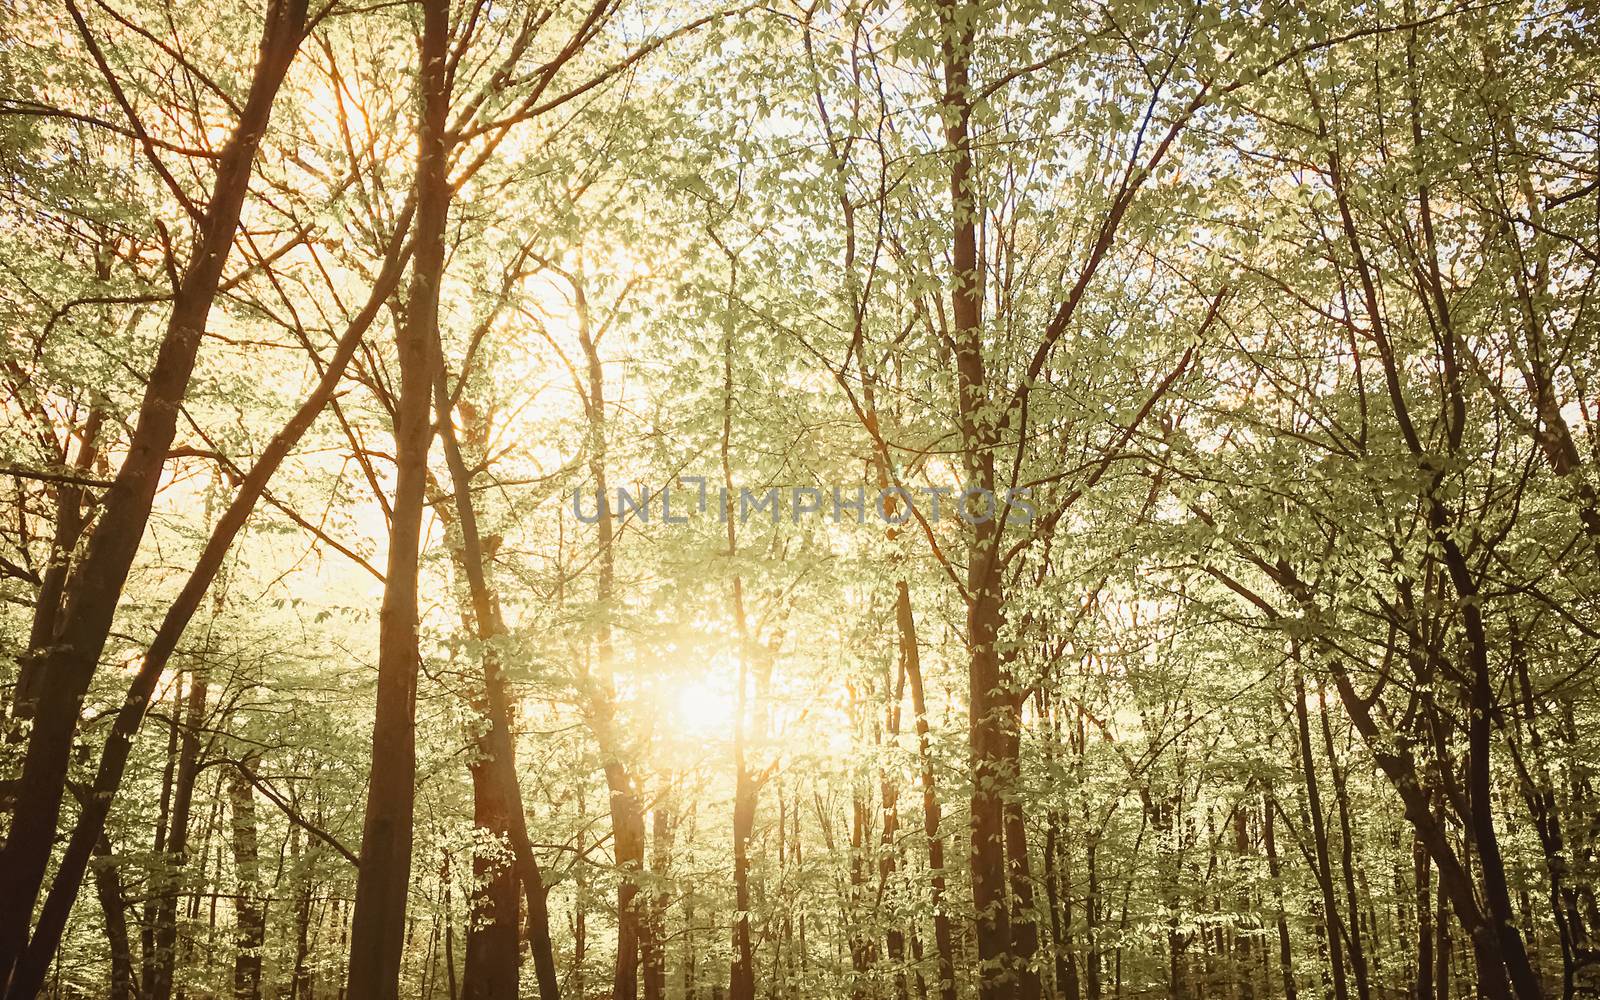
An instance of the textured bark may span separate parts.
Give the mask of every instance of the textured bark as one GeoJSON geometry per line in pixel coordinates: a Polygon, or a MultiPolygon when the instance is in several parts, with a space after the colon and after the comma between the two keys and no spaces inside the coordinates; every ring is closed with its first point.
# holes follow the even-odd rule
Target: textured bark
{"type": "Polygon", "coordinates": [[[347,988],[350,1000],[398,1000],[413,838],[416,685],[420,656],[418,645],[418,568],[439,304],[444,264],[444,235],[450,199],[447,166],[449,0],[425,0],[419,76],[422,108],[419,126],[416,229],[411,284],[405,320],[397,335],[401,384],[395,417],[396,480],[383,601],[380,613],[377,705],[355,902],[352,918],[347,988]]]}
{"type": "MultiPolygon", "coordinates": [[[[101,501],[101,512],[80,565],[68,583],[54,644],[30,653],[46,683],[40,685],[16,799],[28,807],[15,809],[0,864],[0,942],[0,981],[19,996],[31,996],[43,982],[44,968],[17,969],[29,938],[29,924],[50,858],[80,709],[107,640],[115,610],[146,525],[206,324],[232,244],[256,155],[275,98],[300,43],[306,16],[306,0],[269,0],[258,60],[239,120],[219,155],[211,193],[200,219],[196,249],[179,282],[168,324],[149,376],[125,460],[101,501]]],[[[75,5],[70,10],[84,39],[92,37],[75,5]]]]}

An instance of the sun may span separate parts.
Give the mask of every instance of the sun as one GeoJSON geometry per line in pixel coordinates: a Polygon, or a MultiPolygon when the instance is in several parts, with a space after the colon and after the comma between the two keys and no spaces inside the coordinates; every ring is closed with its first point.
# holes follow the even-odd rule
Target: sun
{"type": "Polygon", "coordinates": [[[736,713],[736,705],[733,690],[707,677],[703,677],[688,681],[678,687],[673,694],[668,710],[669,724],[675,732],[688,737],[711,738],[731,736],[736,713]]]}

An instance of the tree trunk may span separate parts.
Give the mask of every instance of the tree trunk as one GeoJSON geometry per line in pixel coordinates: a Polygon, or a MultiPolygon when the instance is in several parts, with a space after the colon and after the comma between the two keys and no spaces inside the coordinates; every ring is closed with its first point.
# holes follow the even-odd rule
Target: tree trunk
{"type": "Polygon", "coordinates": [[[110,958],[109,1000],[134,1000],[137,996],[126,915],[127,903],[123,892],[120,875],[108,841],[103,837],[97,844],[94,877],[97,897],[101,906],[110,958]]]}
{"type": "MultiPolygon", "coordinates": [[[[62,601],[74,550],[86,525],[83,514],[84,486],[66,481],[56,491],[57,512],[46,568],[42,575],[26,649],[30,651],[42,651],[55,641],[62,601]]],[[[39,696],[40,657],[26,652],[20,659],[12,711],[13,720],[32,719],[39,696]]],[[[98,438],[103,419],[102,411],[96,407],[90,413],[80,433],[81,444],[73,464],[75,471],[86,473],[91,470],[98,453],[98,438]]],[[[8,742],[20,734],[17,729],[7,733],[8,742]]],[[[110,277],[107,272],[100,275],[103,281],[110,277]]]]}
{"type": "Polygon", "coordinates": [[[1339,1000],[1348,1000],[1348,988],[1341,940],[1341,923],[1332,881],[1330,851],[1324,821],[1310,733],[1306,690],[1302,668],[1298,658],[1293,658],[1291,664],[1294,671],[1294,711],[1298,726],[1300,753],[1315,850],[1315,873],[1319,887],[1328,960],[1331,968],[1334,996],[1339,1000]]]}
{"type": "Polygon", "coordinates": [[[398,333],[400,389],[395,418],[396,480],[391,532],[380,619],[377,706],[350,945],[348,988],[350,1000],[398,1000],[407,895],[410,878],[415,771],[415,704],[420,655],[418,644],[418,569],[425,476],[430,437],[429,420],[440,290],[444,267],[444,236],[450,200],[447,163],[449,0],[422,0],[423,24],[419,78],[422,101],[419,133],[417,218],[411,287],[405,321],[398,333]]]}
{"type": "MultiPolygon", "coordinates": [[[[1006,763],[1009,697],[1003,690],[998,642],[1003,616],[997,544],[999,531],[992,519],[973,526],[968,548],[966,641],[969,652],[969,707],[972,768],[970,868],[976,918],[980,1000],[1001,1000],[1015,989],[1020,970],[1015,968],[1007,893],[1006,822],[1003,793],[1011,779],[1006,763]]],[[[990,413],[981,327],[982,290],[977,237],[978,210],[973,187],[973,161],[968,139],[971,97],[968,68],[974,39],[976,11],[958,0],[941,0],[939,11],[942,38],[946,143],[951,155],[950,186],[953,225],[951,295],[961,449],[969,486],[994,492],[996,421],[990,413]]]]}
{"type": "Polygon", "coordinates": [[[956,995],[954,942],[950,918],[944,899],[946,884],[943,834],[940,829],[941,809],[937,794],[930,742],[930,731],[915,620],[906,581],[897,581],[896,616],[901,658],[909,685],[917,735],[925,835],[927,843],[931,908],[933,913],[939,1000],[955,1000],[956,995]]]}
{"type": "Polygon", "coordinates": [[[1272,881],[1275,901],[1279,964],[1286,1000],[1297,1000],[1298,992],[1293,966],[1291,942],[1281,882],[1281,872],[1275,834],[1275,815],[1277,806],[1270,786],[1263,794],[1263,845],[1267,856],[1269,877],[1272,881]]]}
{"type": "Polygon", "coordinates": [[[204,670],[196,670],[192,676],[186,706],[173,792],[173,803],[162,876],[162,888],[153,908],[153,950],[147,970],[146,1000],[168,1000],[172,995],[177,935],[177,908],[183,869],[187,863],[188,829],[199,762],[200,740],[207,708],[208,680],[204,670]]]}
{"type": "Polygon", "coordinates": [[[1431,868],[1427,851],[1420,839],[1413,836],[1413,862],[1415,885],[1415,902],[1417,917],[1416,962],[1414,995],[1417,1000],[1434,1000],[1433,965],[1434,932],[1433,923],[1433,905],[1430,874],[1431,868]]]}
{"type": "Polygon", "coordinates": [[[651,869],[656,891],[649,905],[648,918],[641,944],[643,975],[643,1000],[666,1000],[666,913],[671,899],[668,884],[672,847],[672,830],[670,812],[663,796],[652,811],[652,839],[653,845],[651,869]]]}
{"type": "Polygon", "coordinates": [[[266,926],[264,901],[261,895],[258,839],[253,786],[243,769],[234,768],[229,777],[228,794],[232,817],[232,849],[237,888],[235,900],[237,950],[234,971],[234,1000],[261,1000],[260,985],[266,926]]]}
{"type": "Polygon", "coordinates": [[[1358,896],[1356,890],[1353,854],[1354,847],[1347,791],[1343,772],[1336,757],[1325,693],[1319,688],[1319,714],[1324,747],[1333,781],[1341,831],[1341,864],[1348,919],[1343,925],[1351,966],[1360,1000],[1370,1000],[1366,955],[1361,939],[1358,896]]]}
{"type": "MultiPolygon", "coordinates": [[[[31,960],[29,970],[17,969],[28,941],[29,925],[51,855],[81,705],[107,641],[118,601],[145,529],[208,318],[232,244],[259,144],[269,121],[272,104],[302,38],[307,0],[269,0],[259,56],[240,118],[218,158],[212,192],[201,217],[195,251],[178,285],[166,331],[150,374],[124,462],[101,500],[101,512],[78,570],[71,578],[56,633],[62,641],[28,654],[38,659],[37,672],[52,679],[39,693],[15,800],[27,808],[15,808],[0,862],[0,946],[0,982],[20,997],[33,995],[43,982],[45,967],[31,960]]],[[[86,41],[91,37],[75,5],[68,7],[86,41]]],[[[93,50],[97,62],[105,63],[97,44],[93,50]]]]}

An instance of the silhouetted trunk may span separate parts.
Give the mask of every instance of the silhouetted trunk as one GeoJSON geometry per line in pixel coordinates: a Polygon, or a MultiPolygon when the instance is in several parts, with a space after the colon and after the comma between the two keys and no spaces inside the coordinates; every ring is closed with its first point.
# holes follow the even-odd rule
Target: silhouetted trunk
{"type": "MultiPolygon", "coordinates": [[[[101,500],[101,511],[81,563],[68,585],[56,633],[61,640],[28,655],[37,658],[37,671],[52,681],[40,687],[15,800],[27,807],[14,809],[4,850],[0,856],[0,940],[0,983],[7,983],[8,996],[31,997],[42,983],[48,960],[17,968],[29,939],[29,925],[51,856],[80,709],[109,635],[115,610],[145,529],[201,341],[231,247],[258,148],[269,121],[272,104],[302,39],[307,0],[269,0],[259,55],[239,120],[219,155],[211,195],[202,213],[194,253],[178,283],[168,324],[148,379],[124,462],[101,500]]],[[[92,37],[75,5],[68,8],[86,42],[92,37]]],[[[92,54],[110,71],[96,43],[92,54]]]]}
{"type": "MultiPolygon", "coordinates": [[[[69,575],[73,553],[85,527],[84,512],[85,488],[77,482],[66,481],[56,489],[57,513],[45,570],[42,575],[25,654],[20,659],[12,711],[13,720],[32,719],[39,696],[40,657],[36,651],[42,651],[55,641],[65,586],[69,575]]],[[[85,474],[91,470],[98,453],[98,438],[103,419],[102,411],[96,407],[90,413],[79,435],[81,442],[73,464],[74,471],[85,474]]],[[[7,734],[8,741],[21,734],[17,729],[7,734]]],[[[108,271],[100,276],[102,281],[109,277],[108,271]]]]}
{"type": "Polygon", "coordinates": [[[1416,1000],[1434,1000],[1434,945],[1433,904],[1431,888],[1431,867],[1425,846],[1414,835],[1413,840],[1413,862],[1417,924],[1415,981],[1414,994],[1416,1000]]]}
{"type": "Polygon", "coordinates": [[[126,902],[118,869],[108,841],[102,837],[95,850],[94,878],[96,893],[102,911],[110,959],[109,1000],[135,1000],[137,995],[126,915],[126,902]]]}
{"type": "Polygon", "coordinates": [[[439,302],[444,266],[444,235],[450,201],[445,130],[449,101],[446,65],[449,33],[449,0],[422,0],[423,25],[419,77],[422,100],[418,142],[417,217],[411,286],[404,323],[397,335],[401,386],[395,412],[395,492],[380,622],[376,716],[350,944],[348,994],[351,1000],[397,1000],[412,852],[415,769],[415,703],[420,654],[418,646],[418,569],[439,302]]]}
{"type": "Polygon", "coordinates": [[[1052,809],[1048,815],[1043,862],[1043,874],[1050,915],[1050,926],[1054,957],[1055,989],[1063,1000],[1081,1000],[1081,990],[1072,933],[1073,914],[1070,882],[1065,871],[1065,835],[1064,813],[1052,809]]]}
{"type": "MultiPolygon", "coordinates": [[[[409,203],[399,215],[390,250],[365,307],[354,317],[327,362],[315,389],[263,450],[215,527],[180,593],[170,605],[116,715],[101,752],[92,795],[85,800],[28,947],[27,965],[42,968],[53,956],[80,885],[93,845],[102,834],[137,734],[160,679],[182,635],[221,568],[228,551],[278,467],[329,402],[363,336],[403,274],[404,239],[413,211],[409,203]]],[[[168,752],[155,851],[163,852],[176,751],[176,743],[168,752]]],[[[152,971],[154,921],[147,921],[143,933],[147,975],[152,971]]],[[[176,740],[176,726],[170,734],[176,740]]]]}

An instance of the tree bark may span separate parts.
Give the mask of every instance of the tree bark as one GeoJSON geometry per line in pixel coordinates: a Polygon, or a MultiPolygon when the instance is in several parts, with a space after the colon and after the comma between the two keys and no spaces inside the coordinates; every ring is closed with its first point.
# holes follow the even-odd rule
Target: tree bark
{"type": "Polygon", "coordinates": [[[126,915],[127,906],[118,869],[108,841],[103,837],[97,845],[94,872],[95,891],[102,910],[110,959],[109,1000],[135,1000],[137,995],[126,915]]]}
{"type": "MultiPolygon", "coordinates": [[[[83,510],[85,490],[82,485],[68,480],[56,490],[57,513],[46,568],[42,576],[31,625],[26,653],[21,657],[12,710],[13,720],[32,719],[39,696],[40,656],[32,651],[42,651],[55,641],[62,600],[75,548],[86,526],[83,510]]],[[[81,443],[73,465],[75,470],[86,473],[92,468],[98,452],[98,438],[103,419],[102,411],[97,407],[91,411],[80,433],[81,443]]],[[[8,734],[8,740],[17,734],[14,730],[8,734]]]]}
{"type": "Polygon", "coordinates": [[[1272,881],[1275,900],[1279,966],[1286,1000],[1297,1000],[1298,992],[1293,965],[1291,941],[1281,882],[1281,872],[1275,834],[1275,815],[1277,806],[1270,786],[1263,794],[1263,846],[1267,856],[1269,876],[1272,881]]]}
{"type": "Polygon", "coordinates": [[[234,903],[236,916],[234,982],[234,1000],[261,1000],[262,955],[266,934],[265,907],[261,892],[257,826],[253,785],[242,768],[234,768],[229,775],[228,795],[232,819],[232,852],[237,888],[234,903]]]}
{"type": "MultiPolygon", "coordinates": [[[[39,692],[19,783],[16,808],[0,860],[0,897],[9,901],[0,911],[0,982],[29,996],[43,983],[43,968],[17,982],[30,922],[50,858],[81,705],[109,635],[115,610],[145,529],[206,324],[238,224],[257,150],[269,120],[273,102],[302,39],[307,0],[269,0],[259,55],[240,118],[219,156],[211,194],[201,216],[197,245],[179,283],[168,324],[147,383],[124,463],[105,494],[80,567],[69,581],[57,633],[62,640],[28,655],[37,657],[39,674],[50,679],[39,692]]],[[[69,8],[86,42],[91,36],[75,5],[69,8]]],[[[97,44],[92,52],[104,67],[97,44]]]]}
{"type": "Polygon", "coordinates": [[[417,218],[410,291],[404,325],[398,332],[400,391],[395,416],[396,479],[391,533],[380,619],[377,705],[355,902],[352,919],[348,982],[349,1000],[398,1000],[413,834],[416,688],[420,657],[418,642],[418,570],[425,477],[430,438],[430,399],[434,373],[440,290],[444,268],[444,236],[451,194],[447,173],[448,56],[450,7],[448,0],[422,0],[423,24],[419,78],[421,97],[417,175],[417,218]]]}
{"type": "Polygon", "coordinates": [[[944,860],[944,837],[940,827],[942,817],[934,775],[927,708],[915,619],[907,582],[901,579],[896,586],[896,616],[900,647],[899,651],[910,689],[917,736],[925,838],[927,843],[930,895],[934,930],[939,997],[943,1000],[956,1000],[955,949],[950,917],[944,899],[946,880],[944,860]]]}
{"type": "Polygon", "coordinates": [[[1323,913],[1323,924],[1335,998],[1348,1000],[1348,989],[1343,950],[1340,943],[1342,926],[1332,880],[1330,854],[1311,740],[1306,690],[1302,665],[1297,657],[1291,657],[1291,666],[1294,671],[1294,711],[1298,726],[1299,746],[1315,850],[1314,860],[1323,913]]]}
{"type": "Polygon", "coordinates": [[[183,868],[187,865],[188,830],[199,763],[200,739],[207,709],[208,681],[205,671],[199,668],[191,677],[174,784],[172,813],[166,844],[165,862],[162,874],[162,889],[153,906],[153,950],[147,970],[146,1000],[168,1000],[172,994],[177,935],[177,907],[183,868]]]}

